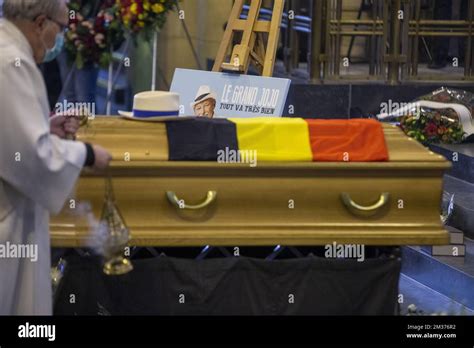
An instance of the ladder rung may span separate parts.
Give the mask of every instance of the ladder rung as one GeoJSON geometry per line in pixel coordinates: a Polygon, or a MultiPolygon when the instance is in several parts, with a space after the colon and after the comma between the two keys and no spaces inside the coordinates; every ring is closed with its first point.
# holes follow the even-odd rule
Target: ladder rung
{"type": "MultiPolygon", "coordinates": [[[[254,30],[256,32],[260,32],[267,33],[271,30],[270,29],[271,22],[267,21],[257,21],[255,25],[254,30]]],[[[246,23],[248,23],[244,20],[239,19],[234,22],[233,30],[240,31],[244,31],[246,28],[246,23]]]]}

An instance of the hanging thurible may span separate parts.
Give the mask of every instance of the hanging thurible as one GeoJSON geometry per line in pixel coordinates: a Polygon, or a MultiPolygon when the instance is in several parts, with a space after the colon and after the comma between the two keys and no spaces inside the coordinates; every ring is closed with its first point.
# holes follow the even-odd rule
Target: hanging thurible
{"type": "Polygon", "coordinates": [[[124,255],[124,250],[127,246],[130,239],[129,230],[116,204],[111,179],[108,175],[105,180],[105,199],[101,217],[101,225],[105,230],[105,236],[104,243],[102,247],[105,260],[103,268],[104,273],[108,275],[123,275],[133,270],[133,266],[129,260],[124,255]]]}

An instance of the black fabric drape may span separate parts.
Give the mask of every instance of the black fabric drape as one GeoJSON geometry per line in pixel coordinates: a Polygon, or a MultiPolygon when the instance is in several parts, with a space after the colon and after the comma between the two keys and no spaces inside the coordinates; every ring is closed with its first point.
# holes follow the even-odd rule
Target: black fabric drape
{"type": "Polygon", "coordinates": [[[75,256],[68,259],[69,265],[56,297],[55,315],[338,315],[394,315],[397,304],[398,286],[401,262],[396,259],[369,259],[363,262],[313,257],[271,261],[239,257],[201,260],[201,261],[163,257],[133,261],[136,270],[126,275],[114,277],[103,275],[99,259],[75,256]],[[75,303],[70,302],[73,294],[75,303]]]}
{"type": "Polygon", "coordinates": [[[169,149],[169,160],[174,161],[216,161],[217,159],[219,150],[238,150],[238,144],[235,124],[227,120],[217,119],[197,118],[183,121],[171,121],[166,123],[167,129],[169,149]]]}

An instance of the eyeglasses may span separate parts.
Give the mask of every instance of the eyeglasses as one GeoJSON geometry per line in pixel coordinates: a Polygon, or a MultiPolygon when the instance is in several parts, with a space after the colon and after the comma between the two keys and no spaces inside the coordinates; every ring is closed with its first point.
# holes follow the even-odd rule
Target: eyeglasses
{"type": "Polygon", "coordinates": [[[56,20],[51,17],[48,17],[46,18],[53,22],[57,24],[60,27],[62,32],[64,32],[68,29],[68,25],[66,25],[56,20]]]}

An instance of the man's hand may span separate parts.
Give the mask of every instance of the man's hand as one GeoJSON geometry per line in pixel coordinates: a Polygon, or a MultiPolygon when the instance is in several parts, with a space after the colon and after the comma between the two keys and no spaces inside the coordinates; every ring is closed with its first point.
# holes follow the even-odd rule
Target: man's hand
{"type": "Polygon", "coordinates": [[[78,117],[73,116],[69,116],[57,115],[59,116],[54,116],[50,118],[50,123],[51,133],[54,134],[63,139],[70,137],[74,138],[80,126],[80,121],[78,117]]]}
{"type": "Polygon", "coordinates": [[[81,124],[79,117],[73,116],[71,117],[66,117],[66,121],[64,124],[64,129],[66,133],[71,135],[75,136],[80,127],[80,122],[81,124]]]}
{"type": "Polygon", "coordinates": [[[112,160],[112,156],[111,155],[107,150],[102,147],[98,145],[92,145],[94,152],[95,156],[95,160],[94,164],[92,168],[94,170],[102,171],[106,169],[109,165],[110,161],[112,160]]]}

